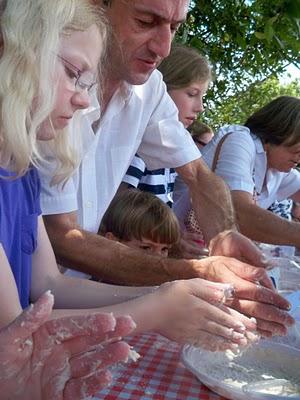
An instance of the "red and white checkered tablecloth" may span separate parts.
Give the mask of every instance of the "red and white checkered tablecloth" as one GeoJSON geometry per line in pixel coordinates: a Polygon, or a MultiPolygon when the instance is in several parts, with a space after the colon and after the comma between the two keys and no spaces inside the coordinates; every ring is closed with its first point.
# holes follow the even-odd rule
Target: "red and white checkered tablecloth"
{"type": "Polygon", "coordinates": [[[156,334],[135,335],[126,341],[140,354],[141,358],[136,362],[131,362],[126,365],[122,365],[114,370],[114,380],[112,385],[108,388],[99,392],[93,399],[116,400],[114,399],[127,400],[136,400],[140,399],[147,400],[153,399],[158,400],[171,399],[186,400],[227,400],[224,398],[214,393],[200,383],[192,373],[188,371],[180,361],[180,347],[176,344],[156,334]]]}

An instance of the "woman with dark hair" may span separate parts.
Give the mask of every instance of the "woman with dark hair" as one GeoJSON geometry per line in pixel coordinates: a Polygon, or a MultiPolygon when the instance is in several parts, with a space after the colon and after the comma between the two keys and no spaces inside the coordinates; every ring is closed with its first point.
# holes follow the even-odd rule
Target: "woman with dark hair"
{"type": "Polygon", "coordinates": [[[294,222],[286,220],[274,214],[266,209],[276,200],[280,201],[289,197],[298,202],[300,198],[300,172],[295,168],[300,160],[300,98],[288,96],[282,96],[275,99],[251,115],[243,126],[237,125],[231,125],[222,127],[211,141],[203,150],[204,159],[216,174],[223,178],[230,189],[236,211],[241,232],[250,238],[260,242],[300,247],[300,225],[294,222]]]}

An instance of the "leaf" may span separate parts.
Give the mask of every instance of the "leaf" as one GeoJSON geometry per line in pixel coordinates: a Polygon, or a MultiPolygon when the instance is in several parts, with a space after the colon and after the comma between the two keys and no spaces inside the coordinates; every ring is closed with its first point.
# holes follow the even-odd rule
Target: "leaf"
{"type": "Polygon", "coordinates": [[[265,33],[261,32],[256,32],[254,33],[255,35],[258,39],[262,39],[262,40],[266,39],[265,33]]]}
{"type": "Polygon", "coordinates": [[[292,18],[300,18],[300,0],[288,0],[286,3],[286,10],[285,10],[287,15],[292,18]]]}
{"type": "Polygon", "coordinates": [[[267,23],[264,30],[265,37],[268,42],[272,42],[271,41],[274,35],[274,30],[271,24],[269,23],[267,23]]]}

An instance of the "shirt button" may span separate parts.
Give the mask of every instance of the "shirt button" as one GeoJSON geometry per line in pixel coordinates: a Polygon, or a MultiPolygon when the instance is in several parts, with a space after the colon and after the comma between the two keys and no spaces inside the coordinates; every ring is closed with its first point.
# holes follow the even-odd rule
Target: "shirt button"
{"type": "Polygon", "coordinates": [[[93,207],[93,202],[89,201],[87,202],[86,203],[86,207],[89,208],[93,207]]]}

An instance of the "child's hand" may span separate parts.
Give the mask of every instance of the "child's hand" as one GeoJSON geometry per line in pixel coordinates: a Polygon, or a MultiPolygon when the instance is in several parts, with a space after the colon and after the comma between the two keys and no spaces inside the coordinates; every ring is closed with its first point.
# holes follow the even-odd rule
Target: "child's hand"
{"type": "Polygon", "coordinates": [[[50,293],[46,293],[30,308],[26,310],[11,324],[0,331],[0,399],[12,400],[60,400],[85,399],[110,383],[112,377],[108,371],[108,367],[118,362],[127,360],[130,349],[126,342],[115,341],[111,343],[103,343],[112,337],[119,338],[128,334],[134,329],[135,325],[130,317],[123,317],[116,320],[112,314],[98,314],[67,317],[48,321],[53,305],[53,297],[50,293]]]}
{"type": "Polygon", "coordinates": [[[239,313],[231,310],[223,304],[233,293],[231,285],[225,284],[217,284],[197,278],[195,279],[171,282],[163,285],[158,289],[160,308],[157,315],[158,321],[157,331],[172,340],[182,343],[189,343],[200,346],[211,351],[222,351],[228,349],[234,349],[249,344],[248,333],[256,330],[256,323],[254,319],[250,319],[239,313]]]}

